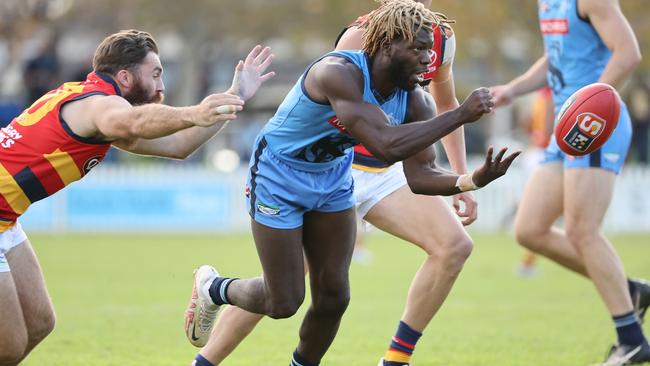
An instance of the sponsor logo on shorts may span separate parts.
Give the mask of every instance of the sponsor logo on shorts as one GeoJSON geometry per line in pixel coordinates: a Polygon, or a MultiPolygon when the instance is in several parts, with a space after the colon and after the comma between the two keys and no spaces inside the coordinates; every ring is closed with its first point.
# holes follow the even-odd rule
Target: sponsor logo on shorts
{"type": "Polygon", "coordinates": [[[612,163],[617,163],[620,159],[621,158],[620,154],[616,153],[606,153],[604,154],[603,155],[604,159],[612,163]]]}
{"type": "Polygon", "coordinates": [[[577,151],[582,152],[586,151],[593,142],[602,132],[606,123],[604,119],[590,112],[585,112],[577,116],[576,121],[570,131],[564,136],[563,140],[572,148],[577,151]]]}
{"type": "Polygon", "coordinates": [[[259,202],[257,204],[257,208],[260,213],[267,215],[274,216],[279,214],[280,213],[280,209],[279,207],[275,207],[259,202]]]}

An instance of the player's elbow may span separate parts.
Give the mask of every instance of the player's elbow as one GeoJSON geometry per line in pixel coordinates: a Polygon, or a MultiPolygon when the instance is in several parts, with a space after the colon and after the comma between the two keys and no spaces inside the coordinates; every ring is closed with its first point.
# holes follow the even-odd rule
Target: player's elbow
{"type": "Polygon", "coordinates": [[[376,158],[389,165],[391,165],[399,161],[403,161],[405,157],[402,152],[398,144],[388,139],[379,139],[378,143],[370,148],[371,151],[376,158]]]}
{"type": "Polygon", "coordinates": [[[631,72],[635,70],[640,64],[642,60],[642,55],[640,50],[638,47],[634,47],[626,53],[624,58],[622,58],[622,66],[626,71],[631,72]]]}

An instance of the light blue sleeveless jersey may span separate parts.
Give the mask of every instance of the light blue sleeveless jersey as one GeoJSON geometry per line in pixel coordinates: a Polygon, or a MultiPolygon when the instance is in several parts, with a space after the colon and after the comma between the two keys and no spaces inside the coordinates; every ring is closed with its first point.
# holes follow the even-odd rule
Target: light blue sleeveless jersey
{"type": "Polygon", "coordinates": [[[553,92],[556,114],[564,102],[569,96],[582,87],[598,81],[611,56],[611,52],[605,45],[588,19],[581,18],[578,12],[577,0],[538,0],[540,25],[544,40],[545,49],[549,64],[548,83],[553,92]]]}
{"type": "MultiPolygon", "coordinates": [[[[578,0],[538,0],[540,25],[544,40],[545,50],[548,60],[548,83],[553,92],[555,111],[556,115],[565,100],[580,88],[598,81],[611,57],[611,52],[606,46],[588,19],[581,18],[578,11],[578,0]]],[[[630,117],[625,104],[621,104],[621,112],[617,126],[608,140],[601,148],[588,155],[577,157],[567,155],[560,150],[554,137],[552,137],[542,163],[563,162],[564,168],[602,168],[618,174],[622,169],[629,147],[632,133],[630,117]]]]}
{"type": "MultiPolygon", "coordinates": [[[[264,138],[267,143],[267,148],[282,161],[298,169],[309,171],[321,171],[326,170],[336,165],[346,156],[352,156],[352,147],[359,143],[345,129],[336,117],[332,107],[328,104],[322,104],[314,101],[307,95],[304,85],[305,76],[311,67],[311,65],[299,79],[279,107],[276,113],[265,126],[258,136],[258,141],[264,138]]],[[[389,118],[391,124],[397,125],[403,123],[405,119],[408,101],[408,91],[399,89],[386,100],[381,102],[376,98],[373,92],[369,61],[367,54],[361,51],[337,51],[326,54],[315,62],[329,56],[341,57],[356,65],[363,72],[364,86],[364,102],[379,106],[389,118]]]]}

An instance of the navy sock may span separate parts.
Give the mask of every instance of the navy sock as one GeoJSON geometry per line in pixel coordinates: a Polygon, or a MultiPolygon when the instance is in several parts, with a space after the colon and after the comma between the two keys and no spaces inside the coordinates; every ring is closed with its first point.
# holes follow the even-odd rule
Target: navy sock
{"type": "Polygon", "coordinates": [[[622,315],[612,317],[615,324],[618,337],[619,344],[624,344],[632,346],[636,346],[642,343],[645,338],[635,313],[633,311],[622,315]]]}
{"type": "Polygon", "coordinates": [[[197,354],[197,355],[194,362],[192,366],[214,366],[214,365],[200,354],[197,354]]]}
{"type": "Polygon", "coordinates": [[[217,277],[210,286],[209,290],[209,294],[213,302],[218,305],[230,304],[227,297],[227,292],[228,286],[237,278],[217,277]]]}
{"type": "Polygon", "coordinates": [[[320,364],[318,363],[311,363],[307,361],[301,356],[300,356],[297,351],[298,350],[294,351],[290,366],[317,366],[320,364]]]}

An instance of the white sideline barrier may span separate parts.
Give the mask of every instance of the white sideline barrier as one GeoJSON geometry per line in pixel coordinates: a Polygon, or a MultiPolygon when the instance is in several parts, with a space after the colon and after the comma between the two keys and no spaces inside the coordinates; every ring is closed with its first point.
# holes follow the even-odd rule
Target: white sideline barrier
{"type": "MultiPolygon", "coordinates": [[[[28,232],[85,232],[186,231],[216,232],[221,231],[249,231],[249,218],[245,205],[244,191],[247,171],[243,169],[227,174],[200,167],[177,165],[145,167],[129,167],[105,165],[97,168],[81,181],[74,183],[54,196],[34,204],[20,221],[28,232]]],[[[604,229],[609,232],[650,232],[650,167],[627,167],[618,180],[614,198],[605,221],[604,229]]],[[[527,173],[520,167],[514,166],[507,175],[485,188],[475,192],[479,205],[479,220],[470,227],[478,231],[494,231],[510,229],[517,201],[523,189],[527,173]]]]}

